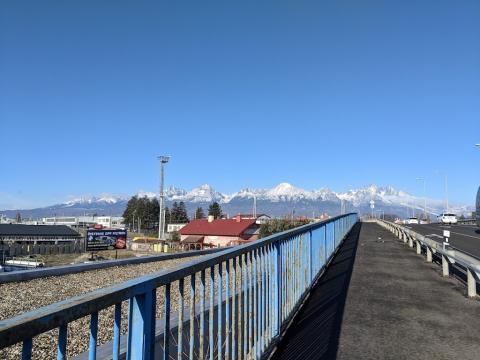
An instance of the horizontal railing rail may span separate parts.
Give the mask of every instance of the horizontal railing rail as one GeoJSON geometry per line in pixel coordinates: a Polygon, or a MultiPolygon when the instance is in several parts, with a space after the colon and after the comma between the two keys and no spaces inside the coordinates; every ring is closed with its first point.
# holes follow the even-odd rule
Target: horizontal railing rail
{"type": "Polygon", "coordinates": [[[476,225],[477,223],[477,219],[473,218],[469,219],[459,219],[457,222],[457,224],[470,225],[476,225]]]}
{"type": "Polygon", "coordinates": [[[425,249],[426,258],[428,262],[432,262],[432,255],[437,255],[441,258],[442,266],[442,272],[444,276],[449,276],[450,272],[450,267],[454,265],[461,265],[456,267],[461,271],[464,270],[467,280],[467,293],[469,297],[477,297],[477,284],[480,280],[480,259],[466,252],[454,247],[449,244],[440,243],[423,235],[401,225],[382,220],[376,220],[379,224],[393,233],[400,239],[413,248],[415,244],[417,254],[421,254],[423,249],[425,249]]]}
{"type": "Polygon", "coordinates": [[[0,285],[6,283],[12,282],[25,281],[44,277],[61,276],[96,270],[105,269],[119,266],[134,265],[191,257],[208,254],[217,253],[223,250],[215,247],[211,249],[207,249],[194,251],[189,251],[169,253],[164,253],[157,255],[149,255],[120,259],[96,261],[75,264],[55,266],[17,272],[0,273],[0,285]]]}
{"type": "Polygon", "coordinates": [[[197,259],[170,269],[154,273],[78,296],[22,314],[13,318],[0,321],[0,350],[21,342],[23,359],[30,359],[32,355],[32,340],[35,336],[58,328],[57,359],[66,359],[67,353],[68,323],[90,315],[89,342],[88,349],[89,359],[96,359],[99,311],[114,307],[112,359],[120,359],[120,349],[122,302],[128,301],[127,359],[155,359],[155,328],[158,299],[163,302],[162,320],[165,328],[160,358],[218,359],[243,359],[260,358],[276,341],[334,254],[344,238],[358,220],[357,214],[346,214],[321,222],[306,225],[197,259]],[[173,337],[170,333],[173,308],[178,312],[177,337],[175,341],[176,355],[171,353],[173,337]],[[184,309],[188,300],[190,307],[190,329],[183,329],[184,309]],[[185,293],[185,282],[189,283],[189,297],[185,293]],[[196,327],[194,319],[200,317],[200,325],[196,327]],[[184,345],[183,340],[185,331],[189,334],[184,345]],[[220,307],[215,311],[216,303],[220,307]]]}

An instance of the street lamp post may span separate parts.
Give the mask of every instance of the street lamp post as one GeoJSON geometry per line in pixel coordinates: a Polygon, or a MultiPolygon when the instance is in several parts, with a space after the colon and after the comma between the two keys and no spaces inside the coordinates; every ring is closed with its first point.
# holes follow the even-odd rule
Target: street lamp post
{"type": "Polygon", "coordinates": [[[427,218],[427,212],[426,207],[427,209],[426,202],[426,179],[422,177],[417,177],[416,180],[423,181],[424,205],[424,219],[426,222],[427,218]]]}
{"type": "Polygon", "coordinates": [[[448,176],[447,174],[437,170],[436,173],[444,176],[444,181],[445,195],[445,199],[446,203],[445,204],[446,206],[444,210],[445,213],[448,213],[449,204],[448,193],[448,176]]]}
{"type": "Polygon", "coordinates": [[[156,158],[160,161],[160,178],[159,209],[159,225],[158,236],[159,240],[164,240],[165,236],[164,231],[165,225],[164,196],[164,165],[169,162],[170,156],[161,155],[156,158]]]}

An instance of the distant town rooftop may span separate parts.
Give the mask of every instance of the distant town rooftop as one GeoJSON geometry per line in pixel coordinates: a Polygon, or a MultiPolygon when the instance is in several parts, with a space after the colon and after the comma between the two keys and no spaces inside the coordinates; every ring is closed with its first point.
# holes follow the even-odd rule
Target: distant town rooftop
{"type": "Polygon", "coordinates": [[[248,228],[256,223],[256,219],[247,219],[235,218],[233,219],[218,219],[211,221],[207,219],[201,219],[193,220],[179,231],[181,235],[199,235],[222,236],[239,236],[248,228]]]}

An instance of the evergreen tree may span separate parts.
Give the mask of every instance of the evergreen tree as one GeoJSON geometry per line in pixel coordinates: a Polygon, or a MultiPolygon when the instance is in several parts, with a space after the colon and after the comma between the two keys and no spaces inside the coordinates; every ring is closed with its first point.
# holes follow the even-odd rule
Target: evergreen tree
{"type": "Polygon", "coordinates": [[[204,211],[202,207],[197,207],[196,211],[195,212],[195,219],[204,219],[205,217],[204,211]]]}
{"type": "Polygon", "coordinates": [[[138,200],[137,196],[132,196],[127,203],[126,209],[124,211],[122,216],[123,216],[125,224],[132,228],[132,227],[134,223],[134,216],[136,217],[135,211],[137,202],[138,200]]]}
{"type": "Polygon", "coordinates": [[[179,204],[178,208],[178,212],[177,219],[178,223],[185,223],[189,222],[189,220],[185,204],[182,200],[179,204]]]}
{"type": "Polygon", "coordinates": [[[177,202],[173,202],[171,211],[170,212],[170,223],[176,223],[178,222],[179,212],[179,206],[177,202]]]}
{"type": "Polygon", "coordinates": [[[218,202],[214,201],[209,207],[208,214],[210,216],[214,216],[215,219],[220,219],[222,215],[222,210],[218,202]]]}
{"type": "Polygon", "coordinates": [[[168,207],[166,207],[164,208],[165,214],[165,216],[164,229],[166,232],[167,228],[168,223],[172,223],[171,218],[171,213],[168,207]]]}
{"type": "Polygon", "coordinates": [[[21,215],[20,212],[17,212],[16,217],[16,221],[17,223],[21,223],[22,221],[21,215]]]}
{"type": "Polygon", "coordinates": [[[125,210],[123,214],[125,224],[132,228],[134,224],[139,228],[146,230],[153,230],[158,227],[159,213],[159,203],[157,199],[148,199],[147,197],[139,198],[137,196],[133,196],[128,202],[125,210]]]}

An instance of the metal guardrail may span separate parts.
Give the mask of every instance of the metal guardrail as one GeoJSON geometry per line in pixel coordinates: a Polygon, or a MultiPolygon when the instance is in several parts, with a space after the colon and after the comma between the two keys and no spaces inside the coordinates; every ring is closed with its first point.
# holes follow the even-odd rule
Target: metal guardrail
{"type": "Polygon", "coordinates": [[[457,224],[470,225],[475,225],[477,224],[477,220],[475,219],[466,219],[462,220],[457,220],[457,224]]]}
{"type": "Polygon", "coordinates": [[[358,220],[357,214],[346,214],[319,223],[309,224],[250,243],[200,258],[189,263],[65,300],[0,322],[0,349],[22,342],[22,359],[30,359],[32,355],[32,338],[47,331],[58,328],[57,360],[66,358],[68,324],[81,317],[90,316],[89,359],[96,360],[99,311],[114,307],[112,359],[116,360],[120,358],[121,312],[122,302],[128,300],[129,309],[126,359],[155,359],[155,333],[157,289],[163,286],[164,296],[164,309],[162,319],[165,328],[160,358],[169,359],[175,355],[170,350],[173,344],[177,351],[177,358],[182,359],[185,348],[189,359],[260,359],[277,343],[286,327],[333,256],[344,238],[358,220]],[[172,312],[172,285],[178,281],[178,335],[174,344],[170,341],[175,339],[170,335],[172,312]],[[185,296],[184,285],[186,278],[190,284],[189,331],[188,344],[183,343],[183,327],[185,296]],[[196,317],[200,318],[199,326],[195,328],[194,321],[196,317]],[[198,291],[195,282],[197,277],[201,280],[198,291]],[[215,312],[215,300],[220,309],[215,312]],[[199,309],[195,306],[199,296],[199,309]],[[205,308],[208,299],[210,309],[205,308]]]}
{"type": "Polygon", "coordinates": [[[442,260],[442,270],[443,276],[449,276],[450,272],[450,267],[455,264],[460,265],[465,271],[467,278],[467,293],[469,297],[477,297],[477,283],[480,279],[480,259],[474,256],[449,245],[445,247],[443,244],[429,238],[403,226],[382,220],[376,220],[379,224],[393,233],[400,239],[407,243],[413,249],[415,241],[417,254],[422,254],[422,248],[425,249],[427,261],[432,263],[432,255],[437,254],[442,260]]]}

